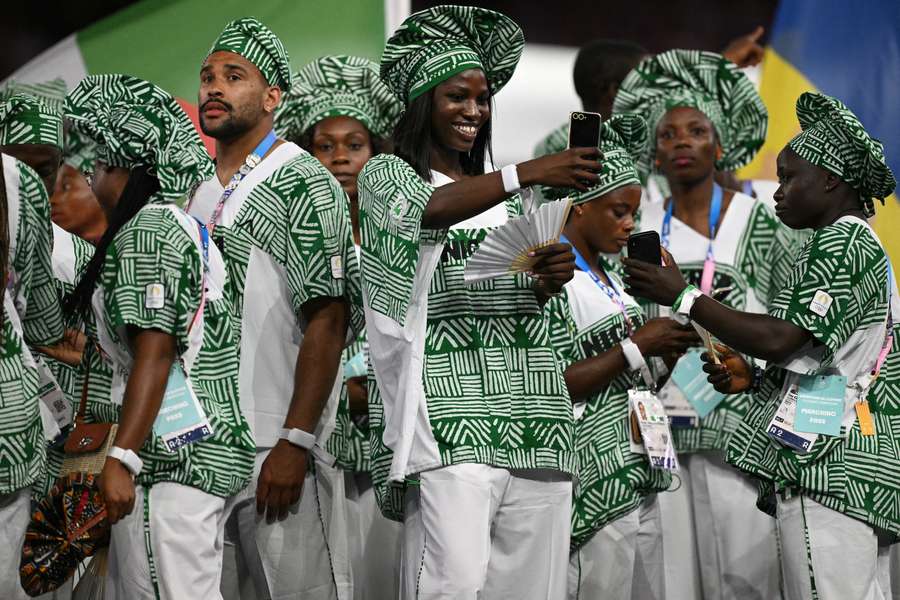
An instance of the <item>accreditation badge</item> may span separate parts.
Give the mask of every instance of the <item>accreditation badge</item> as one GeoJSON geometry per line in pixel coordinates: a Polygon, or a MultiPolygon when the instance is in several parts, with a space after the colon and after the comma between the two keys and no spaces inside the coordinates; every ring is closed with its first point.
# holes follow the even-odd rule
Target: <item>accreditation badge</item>
{"type": "Polygon", "coordinates": [[[213,429],[196,395],[180,361],[176,360],[170,371],[164,398],[153,427],[154,432],[162,441],[168,452],[174,452],[183,446],[207,438],[213,434],[213,429]]]}
{"type": "Polygon", "coordinates": [[[672,471],[678,471],[678,462],[674,447],[666,411],[662,403],[654,393],[648,390],[637,390],[633,389],[628,391],[629,397],[629,419],[631,427],[632,448],[636,453],[647,454],[651,467],[672,471]]]}

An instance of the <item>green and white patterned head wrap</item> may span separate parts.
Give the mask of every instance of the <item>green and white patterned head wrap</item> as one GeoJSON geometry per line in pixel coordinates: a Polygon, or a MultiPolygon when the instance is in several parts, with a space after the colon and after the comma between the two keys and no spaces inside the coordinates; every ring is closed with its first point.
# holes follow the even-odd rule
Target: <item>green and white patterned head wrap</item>
{"type": "MultiPolygon", "coordinates": [[[[693,107],[707,116],[715,127],[722,150],[722,156],[716,163],[716,169],[724,171],[734,170],[749,163],[765,141],[768,117],[766,107],[752,83],[736,65],[717,53],[693,50],[671,50],[644,60],[626,76],[619,89],[614,105],[614,113],[637,113],[644,117],[653,138],[660,120],[671,109],[678,107],[693,107]]],[[[649,174],[655,153],[655,143],[648,145],[648,151],[641,161],[641,171],[649,174]]]]}
{"type": "Polygon", "coordinates": [[[804,159],[836,175],[859,192],[864,207],[869,217],[874,214],[873,198],[879,198],[884,204],[884,199],[892,193],[896,185],[895,177],[886,163],[883,144],[869,135],[860,121],[852,111],[840,101],[821,93],[807,92],[799,97],[796,104],[796,112],[802,131],[786,145],[804,159]]]}
{"type": "Polygon", "coordinates": [[[0,103],[0,145],[25,144],[47,144],[62,149],[62,114],[58,107],[49,106],[45,101],[33,95],[21,93],[15,87],[4,89],[0,103]]]}
{"type": "Polygon", "coordinates": [[[87,77],[67,96],[65,108],[66,116],[72,123],[72,129],[96,143],[97,158],[109,165],[131,169],[142,165],[158,178],[161,189],[150,201],[158,203],[172,202],[183,197],[196,185],[210,178],[214,172],[214,166],[194,126],[174,97],[151,83],[126,75],[97,75],[87,77]]]}
{"type": "Polygon", "coordinates": [[[291,89],[292,81],[289,57],[281,40],[267,27],[255,18],[247,17],[230,22],[212,45],[206,57],[218,51],[226,51],[241,55],[258,68],[269,85],[279,87],[283,93],[291,89]]]}
{"type": "Polygon", "coordinates": [[[501,13],[475,7],[442,5],[418,12],[408,17],[387,41],[381,61],[381,77],[405,105],[450,77],[476,67],[484,72],[492,93],[496,94],[511,77],[524,49],[524,34],[516,23],[501,13]]]}
{"type": "Polygon", "coordinates": [[[352,56],[325,56],[310,63],[296,74],[291,91],[283,96],[275,117],[275,130],[286,139],[297,140],[311,127],[328,117],[347,116],[360,121],[375,137],[388,137],[404,107],[380,78],[377,64],[365,58],[352,56]]]}
{"type": "Polygon", "coordinates": [[[542,187],[542,197],[548,199],[571,198],[573,205],[582,204],[600,197],[622,187],[630,185],[641,185],[642,178],[637,167],[637,162],[646,152],[649,135],[647,124],[642,117],[632,114],[616,115],[602,123],[600,137],[600,149],[602,153],[601,168],[598,184],[585,192],[547,187],[542,187]]]}

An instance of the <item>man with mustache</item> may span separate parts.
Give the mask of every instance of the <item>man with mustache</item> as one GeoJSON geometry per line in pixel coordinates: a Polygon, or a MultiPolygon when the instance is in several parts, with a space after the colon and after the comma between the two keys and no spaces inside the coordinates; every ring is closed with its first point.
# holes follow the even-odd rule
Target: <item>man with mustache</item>
{"type": "Polygon", "coordinates": [[[258,450],[252,485],[231,500],[232,511],[227,528],[237,544],[238,579],[250,577],[259,598],[343,599],[352,592],[347,561],[345,524],[338,510],[332,510],[332,499],[343,497],[343,476],[323,447],[334,426],[338,387],[337,372],[351,319],[358,330],[352,298],[357,295],[358,277],[346,198],[339,184],[315,158],[292,143],[276,138],[272,121],[281,96],[291,88],[290,64],[282,43],[272,31],[255,19],[245,18],[230,23],[215,42],[201,66],[199,98],[201,129],[216,140],[216,175],[198,187],[189,204],[189,212],[206,224],[225,258],[231,281],[233,306],[239,324],[241,361],[239,379],[242,410],[252,428],[258,450]]]}

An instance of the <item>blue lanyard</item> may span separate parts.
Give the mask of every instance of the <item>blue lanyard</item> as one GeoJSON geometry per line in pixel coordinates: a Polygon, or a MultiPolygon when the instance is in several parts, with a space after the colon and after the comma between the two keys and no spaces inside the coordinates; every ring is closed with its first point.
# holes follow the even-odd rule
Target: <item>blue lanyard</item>
{"type": "Polygon", "coordinates": [[[571,245],[575,258],[576,265],[578,269],[586,273],[592,280],[609,298],[620,310],[624,318],[629,336],[633,331],[633,323],[627,312],[627,309],[619,291],[615,287],[614,283],[610,277],[610,286],[603,282],[596,273],[594,273],[589,264],[565,235],[560,235],[560,241],[571,245]]]}
{"type": "Polygon", "coordinates": [[[265,154],[271,149],[277,138],[273,129],[266,136],[246,158],[244,163],[233,176],[225,188],[211,215],[206,227],[210,232],[214,229],[223,209],[225,203],[230,196],[247,174],[260,163],[265,154]]]}
{"type": "MultiPolygon", "coordinates": [[[[720,217],[723,195],[722,188],[717,184],[713,182],[713,192],[710,206],[709,217],[709,243],[707,251],[707,260],[713,260],[713,244],[716,234],[716,227],[720,217]]],[[[663,222],[661,234],[661,243],[668,251],[671,226],[675,203],[674,198],[670,198],[663,222]]]]}
{"type": "Polygon", "coordinates": [[[204,273],[209,273],[209,231],[205,224],[195,217],[197,223],[201,241],[203,265],[204,273]]]}

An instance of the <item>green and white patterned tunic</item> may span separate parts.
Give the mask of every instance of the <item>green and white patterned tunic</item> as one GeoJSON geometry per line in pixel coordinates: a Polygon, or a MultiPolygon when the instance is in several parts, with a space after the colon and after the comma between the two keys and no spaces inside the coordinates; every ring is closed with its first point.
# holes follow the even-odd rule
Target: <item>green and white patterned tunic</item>
{"type": "Polygon", "coordinates": [[[348,388],[346,384],[346,377],[343,371],[343,366],[359,354],[366,352],[367,342],[364,334],[357,337],[355,341],[346,348],[342,356],[342,370],[339,374],[343,382],[341,387],[335,422],[335,428],[328,440],[325,449],[336,458],[336,464],[342,469],[353,472],[370,472],[370,451],[368,417],[358,418],[352,416],[350,412],[348,388]]]}
{"type": "MultiPolygon", "coordinates": [[[[227,201],[212,235],[225,259],[229,274],[229,290],[240,334],[240,389],[242,409],[250,424],[258,448],[272,448],[278,440],[294,392],[294,373],[305,326],[301,312],[304,303],[319,298],[346,298],[351,304],[351,324],[354,331],[362,331],[362,318],[357,261],[352,240],[348,203],[341,186],[317,159],[291,142],[278,145],[247,175],[227,201]]],[[[199,186],[188,212],[207,223],[224,190],[216,176],[199,186]]],[[[320,446],[325,446],[334,426],[341,380],[340,376],[315,432],[320,446]]]]}
{"type": "Polygon", "coordinates": [[[112,401],[115,408],[114,422],[118,420],[125,387],[133,359],[125,335],[126,328],[155,329],[176,337],[178,357],[184,365],[193,389],[213,428],[213,435],[182,447],[173,453],[166,450],[159,437],[151,434],[139,452],[145,467],[136,480],[146,486],[161,482],[173,482],[190,486],[220,497],[230,496],[245,486],[251,474],[254,456],[254,446],[249,427],[240,410],[237,383],[238,363],[230,301],[225,294],[226,276],[224,264],[216,248],[210,243],[206,303],[202,314],[189,333],[189,326],[200,305],[203,266],[197,222],[173,205],[150,205],[144,207],[118,232],[109,248],[94,299],[94,308],[99,344],[113,367],[112,401]],[[161,284],[165,287],[162,306],[157,309],[147,296],[147,285],[161,284]]]}
{"type": "MultiPolygon", "coordinates": [[[[601,528],[637,508],[647,495],[667,489],[672,481],[668,471],[651,468],[645,455],[630,451],[629,430],[628,390],[633,387],[633,374],[627,370],[617,376],[605,389],[575,404],[578,483],[573,502],[571,546],[575,549],[583,545],[601,528]]],[[[619,308],[593,281],[587,273],[576,270],[573,280],[566,284],[564,293],[552,299],[545,308],[549,319],[551,340],[563,371],[574,363],[603,353],[621,342],[628,334],[624,318],[619,308]]],[[[617,276],[610,276],[620,292],[634,326],[639,327],[644,321],[643,312],[635,300],[623,291],[623,285],[617,276]]]]}
{"type": "MultiPolygon", "coordinates": [[[[763,313],[789,273],[800,247],[798,234],[784,226],[765,203],[741,193],[735,193],[723,217],[713,245],[716,268],[712,289],[734,286],[722,302],[736,310],[763,313]]],[[[724,450],[732,433],[746,412],[750,401],[749,394],[728,395],[696,428],[672,428],[676,451],[724,450]]],[[[699,286],[709,239],[673,216],[668,247],[688,282],[699,286]]],[[[661,202],[645,205],[640,229],[661,231],[666,204],[661,202]]],[[[660,397],[666,405],[675,404],[687,405],[687,401],[673,380],[669,380],[660,391],[660,397]]],[[[648,307],[648,313],[669,314],[670,310],[655,306],[648,307]]]]}
{"type": "Polygon", "coordinates": [[[422,180],[406,162],[396,156],[380,155],[370,160],[359,175],[363,281],[370,364],[369,397],[373,477],[382,511],[391,518],[402,518],[402,485],[407,477],[429,469],[460,463],[481,463],[507,468],[540,468],[575,473],[573,411],[549,337],[547,323],[531,287],[531,280],[523,274],[506,276],[467,287],[462,281],[466,262],[490,230],[522,211],[518,196],[448,230],[423,230],[420,219],[436,186],[451,182],[444,174],[432,172],[433,185],[422,180]]]}
{"type": "Polygon", "coordinates": [[[854,408],[857,392],[849,387],[845,399],[844,419],[840,436],[819,436],[807,454],[799,454],[770,438],[765,431],[783,397],[783,386],[799,374],[846,375],[849,383],[866,380],[883,343],[890,302],[887,291],[888,263],[882,246],[866,222],[854,217],[845,217],[815,232],[804,247],[783,289],[774,296],[768,314],[792,323],[810,332],[815,340],[781,364],[768,366],[760,393],[755,396],[728,446],[726,461],[761,480],[760,508],[772,510],[772,493],[783,488],[799,490],[823,505],[900,537],[900,450],[896,444],[900,434],[900,326],[900,307],[895,284],[893,294],[894,343],[879,377],[867,393],[877,435],[862,436],[854,408]],[[824,290],[833,300],[822,317],[810,307],[815,292],[824,290]]]}
{"type": "Polygon", "coordinates": [[[49,214],[49,204],[43,183],[33,170],[9,156],[2,154],[2,166],[6,191],[10,246],[9,282],[5,288],[3,324],[0,333],[0,494],[7,494],[38,482],[45,468],[45,442],[37,395],[38,379],[35,362],[28,346],[51,345],[60,340],[63,334],[62,314],[53,281],[50,261],[52,238],[49,214]]]}

